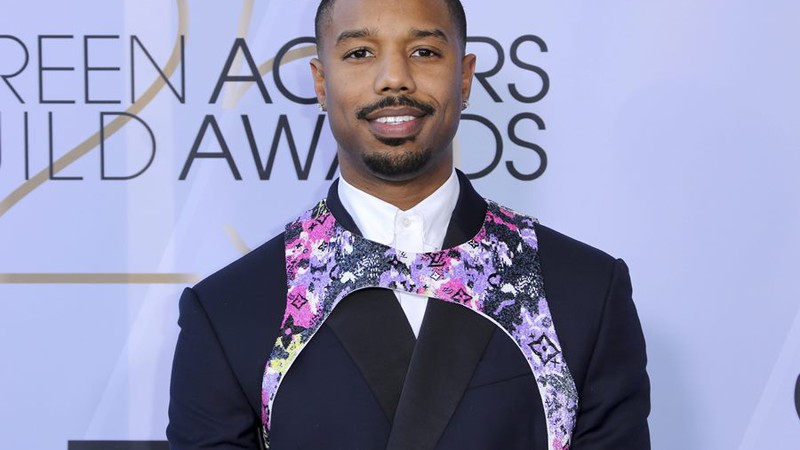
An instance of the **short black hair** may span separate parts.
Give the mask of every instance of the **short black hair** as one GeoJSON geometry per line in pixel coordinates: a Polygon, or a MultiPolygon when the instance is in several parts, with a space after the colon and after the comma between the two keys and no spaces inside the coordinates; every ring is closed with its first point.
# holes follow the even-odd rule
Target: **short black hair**
{"type": "MultiPolygon", "coordinates": [[[[466,43],[467,29],[466,16],[460,0],[443,0],[448,8],[452,20],[456,28],[461,44],[462,52],[466,51],[466,43]]],[[[331,21],[331,13],[335,0],[321,0],[317,9],[315,20],[315,37],[319,48],[322,41],[321,33],[323,27],[331,21]]]]}

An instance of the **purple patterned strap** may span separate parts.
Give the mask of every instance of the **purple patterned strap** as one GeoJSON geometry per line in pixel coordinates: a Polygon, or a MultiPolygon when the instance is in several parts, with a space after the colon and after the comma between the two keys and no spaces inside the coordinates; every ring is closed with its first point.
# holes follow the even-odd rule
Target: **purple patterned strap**
{"type": "Polygon", "coordinates": [[[489,200],[484,226],[475,237],[460,246],[430,253],[410,254],[366,239],[350,232],[336,222],[324,200],[286,227],[285,237],[288,284],[287,304],[279,336],[268,360],[262,384],[262,416],[265,443],[269,449],[268,437],[273,403],[281,381],[294,361],[341,299],[358,289],[381,287],[439,299],[470,308],[495,323],[514,340],[530,365],[542,398],[547,425],[549,449],[568,450],[579,401],[574,383],[562,354],[544,292],[533,219],[504,208],[489,200]]]}

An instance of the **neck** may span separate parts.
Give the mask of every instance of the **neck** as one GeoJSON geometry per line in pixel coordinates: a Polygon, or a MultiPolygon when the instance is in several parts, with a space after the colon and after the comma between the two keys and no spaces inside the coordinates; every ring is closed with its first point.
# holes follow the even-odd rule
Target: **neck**
{"type": "Polygon", "coordinates": [[[436,168],[417,175],[409,179],[395,180],[382,178],[372,174],[365,174],[344,165],[340,167],[341,175],[351,185],[365,192],[393,205],[403,211],[410,209],[432,194],[445,183],[453,171],[452,158],[445,164],[438,164],[436,168]]]}

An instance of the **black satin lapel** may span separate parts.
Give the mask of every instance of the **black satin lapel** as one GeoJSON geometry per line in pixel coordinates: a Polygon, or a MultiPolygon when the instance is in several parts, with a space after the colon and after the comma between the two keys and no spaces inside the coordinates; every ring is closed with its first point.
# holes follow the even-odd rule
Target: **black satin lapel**
{"type": "MultiPolygon", "coordinates": [[[[339,305],[326,322],[337,335],[358,366],[393,425],[387,450],[417,450],[434,448],[451,418],[492,335],[494,325],[476,313],[458,305],[448,304],[441,300],[429,299],[419,336],[415,347],[413,334],[401,307],[392,292],[377,289],[353,293],[339,305]],[[377,291],[383,301],[370,301],[377,291]]],[[[464,174],[457,170],[460,188],[459,197],[453,212],[443,244],[444,248],[460,245],[476,235],[483,225],[487,208],[485,201],[474,189],[464,174]]],[[[326,203],[339,224],[351,231],[360,234],[354,221],[338,199],[338,179],[330,187],[326,203]]]]}
{"type": "Polygon", "coordinates": [[[336,221],[346,229],[362,237],[362,234],[356,225],[352,217],[342,204],[338,194],[338,187],[339,179],[337,178],[330,186],[326,200],[326,204],[333,215],[336,221]]]}
{"type": "Polygon", "coordinates": [[[385,289],[365,289],[353,293],[345,298],[334,310],[325,322],[338,338],[363,375],[369,387],[376,397],[389,422],[394,420],[405,378],[415,343],[415,337],[406,317],[393,292],[385,289]]]}
{"type": "Polygon", "coordinates": [[[477,235],[484,223],[487,207],[485,200],[477,193],[465,175],[460,171],[456,170],[459,181],[460,189],[458,199],[450,220],[443,244],[443,248],[449,248],[457,246],[467,241],[477,235]]]}
{"type": "Polygon", "coordinates": [[[413,450],[434,449],[457,407],[492,334],[494,326],[491,322],[465,307],[430,298],[418,339],[413,353],[386,450],[413,450]]]}
{"type": "MultiPolygon", "coordinates": [[[[338,305],[326,322],[336,335],[361,372],[380,405],[389,422],[393,421],[416,339],[400,304],[392,291],[384,289],[365,289],[351,294],[338,305]]],[[[326,204],[338,223],[355,234],[362,235],[352,217],[342,204],[338,194],[338,178],[330,186],[326,200],[326,204]]]]}

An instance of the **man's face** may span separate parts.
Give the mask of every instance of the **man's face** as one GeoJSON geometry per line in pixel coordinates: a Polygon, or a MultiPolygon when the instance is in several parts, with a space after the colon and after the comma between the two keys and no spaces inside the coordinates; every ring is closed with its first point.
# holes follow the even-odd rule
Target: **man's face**
{"type": "Polygon", "coordinates": [[[408,181],[422,176],[440,178],[442,174],[449,175],[452,165],[452,141],[458,126],[463,100],[468,97],[475,65],[475,55],[462,56],[461,42],[445,1],[417,0],[336,0],[330,20],[321,31],[320,59],[311,62],[318,99],[327,107],[331,128],[338,143],[341,172],[350,181],[408,181]]]}

